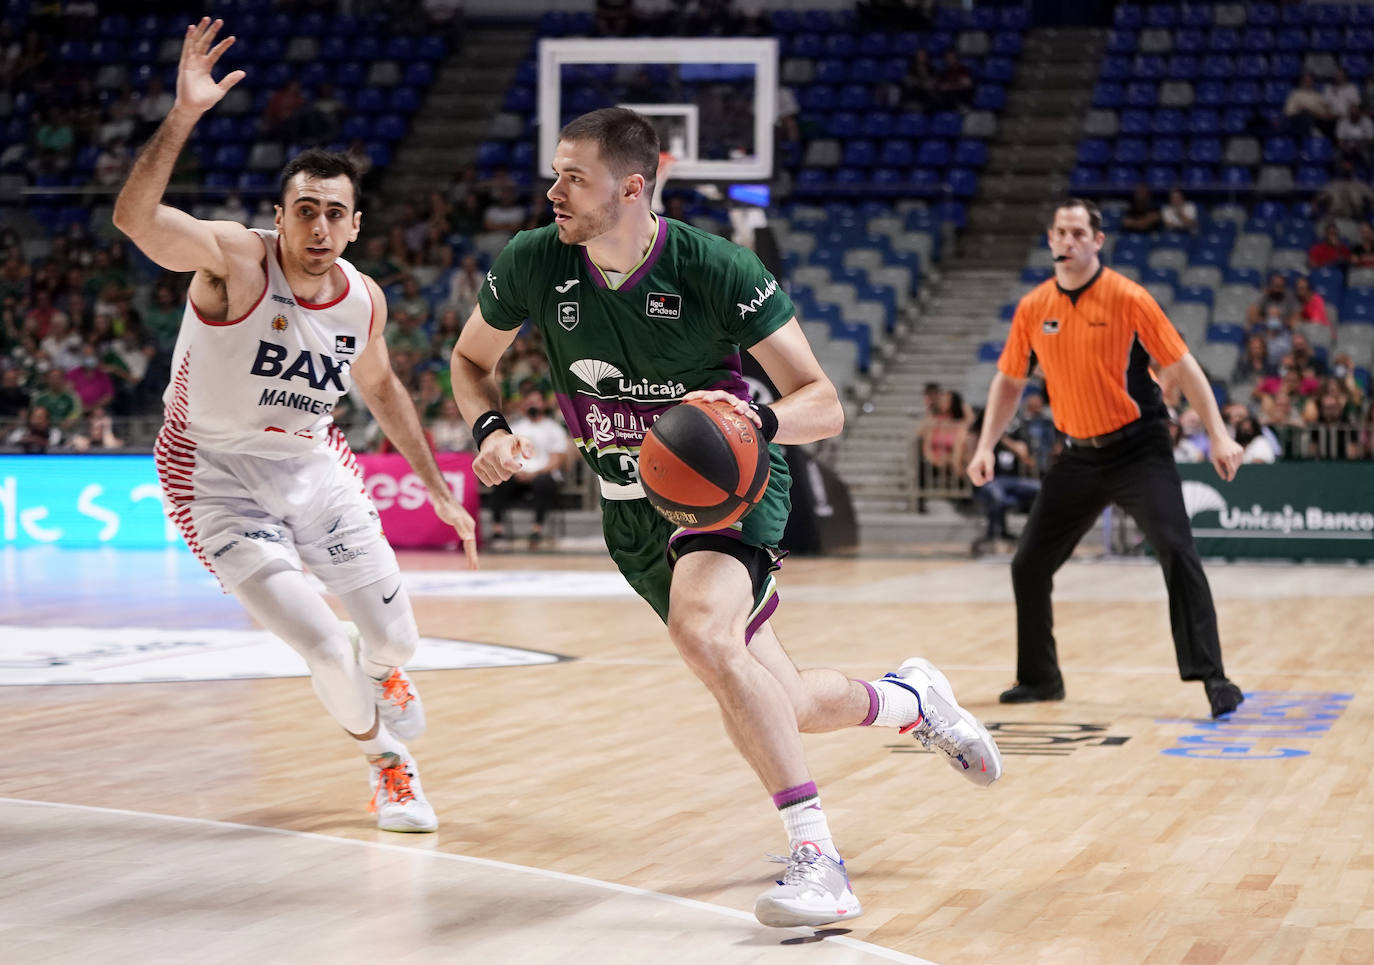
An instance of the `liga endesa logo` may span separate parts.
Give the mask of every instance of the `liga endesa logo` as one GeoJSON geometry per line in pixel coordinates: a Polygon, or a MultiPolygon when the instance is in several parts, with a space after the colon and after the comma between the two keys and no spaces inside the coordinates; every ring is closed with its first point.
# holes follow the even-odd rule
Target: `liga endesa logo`
{"type": "MultiPolygon", "coordinates": [[[[307,664],[292,649],[267,631],[244,629],[193,629],[0,626],[0,637],[7,643],[0,659],[0,685],[42,685],[224,680],[308,676],[307,664]]],[[[407,665],[407,670],[447,670],[542,665],[569,659],[556,654],[472,641],[422,637],[414,657],[407,665]]]]}

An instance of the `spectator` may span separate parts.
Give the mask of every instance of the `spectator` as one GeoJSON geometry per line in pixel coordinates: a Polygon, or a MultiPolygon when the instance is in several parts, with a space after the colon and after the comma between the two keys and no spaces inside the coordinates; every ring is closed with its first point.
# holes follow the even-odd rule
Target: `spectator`
{"type": "Polygon", "coordinates": [[[1352,403],[1358,407],[1362,407],[1365,399],[1365,392],[1355,375],[1355,366],[1349,353],[1343,351],[1337,353],[1332,357],[1330,371],[1331,377],[1340,382],[1352,403]]]}
{"type": "Polygon", "coordinates": [[[53,332],[59,322],[64,326],[62,333],[63,337],[70,332],[70,320],[66,313],[54,305],[50,289],[45,286],[34,289],[32,303],[23,316],[23,324],[33,330],[42,339],[48,338],[53,332]]]}
{"type": "Polygon", "coordinates": [[[1338,380],[1326,379],[1316,396],[1307,399],[1303,408],[1303,422],[1311,430],[1308,435],[1308,449],[1305,454],[1315,458],[1344,460],[1352,457],[1353,429],[1359,414],[1358,409],[1352,405],[1338,380]]]}
{"type": "Polygon", "coordinates": [[[462,419],[456,401],[451,395],[447,395],[443,401],[438,416],[429,427],[436,452],[464,452],[473,449],[473,437],[466,421],[462,419]]]}
{"type": "Polygon", "coordinates": [[[1027,391],[1022,404],[1022,427],[1029,450],[1032,468],[1035,475],[1040,478],[1047,472],[1062,448],[1062,441],[1046,404],[1045,397],[1038,391],[1027,391]]]}
{"type": "Polygon", "coordinates": [[[1344,118],[1351,108],[1359,108],[1361,99],[1358,87],[1350,81],[1346,71],[1338,67],[1333,77],[1323,88],[1322,97],[1331,118],[1344,118]]]}
{"type": "Polygon", "coordinates": [[[1163,207],[1160,213],[1165,230],[1195,233],[1198,228],[1197,209],[1194,203],[1185,199],[1181,189],[1175,187],[1170,191],[1168,203],[1163,207]]]}
{"type": "Polygon", "coordinates": [[[116,397],[113,410],[125,416],[140,410],[145,399],[157,397],[158,391],[168,380],[161,368],[156,364],[158,349],[151,336],[141,325],[131,325],[107,346],[103,359],[116,379],[116,397]]]}
{"type": "Polygon", "coordinates": [[[520,203],[513,187],[504,186],[496,193],[494,203],[485,210],[483,221],[483,230],[490,232],[504,232],[512,234],[523,227],[529,215],[526,205],[520,203]]]}
{"type": "Polygon", "coordinates": [[[1374,120],[1357,105],[1352,105],[1336,124],[1335,135],[1339,150],[1344,158],[1359,164],[1369,165],[1374,154],[1370,147],[1374,144],[1374,120]]]}
{"type": "Polygon", "coordinates": [[[532,494],[535,518],[529,533],[530,549],[538,549],[542,541],[547,514],[554,505],[566,460],[569,444],[568,435],[561,422],[549,418],[548,406],[542,394],[533,391],[524,397],[522,404],[523,415],[511,423],[511,433],[531,440],[535,453],[526,459],[521,469],[508,479],[491,490],[488,499],[492,514],[492,539],[496,540],[505,538],[504,514],[514,499],[525,493],[532,494]]]}
{"type": "Polygon", "coordinates": [[[937,79],[938,103],[943,109],[966,111],[971,107],[974,87],[971,70],[959,60],[956,52],[952,47],[945,50],[942,68],[937,79]]]}
{"type": "Polygon", "coordinates": [[[1202,454],[1191,440],[1184,435],[1182,427],[1177,420],[1169,420],[1168,428],[1173,450],[1173,456],[1176,463],[1200,463],[1204,461],[1202,454]]]}
{"type": "Polygon", "coordinates": [[[245,225],[249,222],[250,213],[244,204],[239,190],[230,190],[222,201],[209,211],[209,218],[213,220],[234,222],[245,225]]]}
{"type": "Polygon", "coordinates": [[[480,188],[477,168],[475,164],[469,163],[455,174],[448,187],[448,198],[454,208],[459,207],[469,195],[480,195],[480,188]]]}
{"type": "Polygon", "coordinates": [[[124,442],[114,434],[112,420],[103,408],[97,407],[91,411],[81,427],[76,431],[71,440],[73,449],[78,452],[86,452],[94,450],[115,450],[123,448],[124,442]]]}
{"type": "Polygon", "coordinates": [[[146,89],[138,102],[138,113],[139,125],[137,136],[140,142],[146,139],[161,123],[170,111],[174,101],[173,95],[166,88],[161,76],[156,70],[149,74],[146,89]]]}
{"type": "Polygon", "coordinates": [[[125,86],[120,93],[105,109],[105,120],[100,125],[95,139],[99,145],[110,145],[116,142],[123,142],[127,154],[127,144],[136,132],[138,113],[137,106],[130,88],[125,86]]]}
{"type": "Polygon", "coordinates": [[[1121,223],[1123,231],[1138,232],[1150,232],[1158,229],[1162,221],[1161,212],[1152,197],[1149,188],[1144,184],[1138,184],[1135,188],[1121,223]]]}
{"type": "MultiPolygon", "coordinates": [[[[985,533],[971,545],[971,554],[978,557],[1001,541],[1015,542],[1019,537],[1008,530],[1006,516],[1009,510],[1028,511],[1040,489],[1040,480],[1035,475],[1035,460],[1023,421],[1010,425],[994,449],[994,477],[976,490],[975,499],[982,506],[986,520],[985,533]]],[[[981,431],[983,415],[980,411],[969,430],[975,434],[981,431]]]]}
{"type": "Polygon", "coordinates": [[[4,263],[0,267],[0,299],[11,297],[23,299],[28,296],[32,271],[24,257],[20,246],[16,244],[8,248],[4,263]]]}
{"type": "Polygon", "coordinates": [[[1293,362],[1291,356],[1285,355],[1281,361],[1277,375],[1265,379],[1256,391],[1261,402],[1262,421],[1269,425],[1301,425],[1304,404],[1321,386],[1315,378],[1306,378],[1293,362]]]}
{"type": "Polygon", "coordinates": [[[910,61],[902,83],[901,110],[911,112],[923,112],[929,109],[935,104],[937,96],[937,78],[929,59],[928,51],[923,47],[917,47],[910,61]]]}
{"type": "Polygon", "coordinates": [[[262,198],[258,202],[248,223],[248,227],[266,230],[275,230],[275,211],[272,202],[266,198],[262,198]]]}
{"type": "Polygon", "coordinates": [[[964,463],[963,456],[967,438],[969,421],[962,398],[958,392],[944,390],[940,393],[935,409],[930,412],[918,428],[918,438],[924,463],[935,475],[936,480],[948,479],[951,483],[957,480],[964,463]]]}
{"type": "Polygon", "coordinates": [[[300,123],[300,135],[303,140],[313,143],[326,144],[336,139],[340,133],[343,117],[346,112],[346,106],[338,97],[333,84],[327,82],[322,84],[316,95],[301,112],[300,123]]]}
{"type": "Polygon", "coordinates": [[[1287,97],[1284,107],[1284,114],[1294,132],[1300,136],[1307,136],[1315,126],[1328,127],[1332,116],[1329,106],[1321,93],[1317,90],[1313,76],[1309,73],[1304,73],[1301,77],[1298,85],[1287,97]]]}
{"type": "Polygon", "coordinates": [[[468,253],[463,255],[456,271],[451,275],[449,285],[449,296],[446,304],[456,313],[460,323],[465,322],[476,305],[478,293],[485,280],[485,273],[480,270],[476,254],[468,253]]]}
{"type": "Polygon", "coordinates": [[[1344,269],[1350,261],[1351,253],[1348,246],[1340,236],[1338,227],[1333,221],[1326,224],[1322,237],[1309,248],[1308,257],[1309,264],[1314,270],[1332,265],[1344,269]]]}
{"type": "Polygon", "coordinates": [[[15,447],[25,454],[42,454],[56,449],[62,443],[62,433],[57,427],[52,425],[50,414],[43,406],[35,404],[22,424],[10,433],[6,440],[8,445],[15,447]]]}
{"type": "Polygon", "coordinates": [[[150,336],[161,351],[168,352],[173,348],[178,333],[185,308],[172,281],[165,280],[157,283],[153,291],[153,301],[145,314],[144,322],[150,336]]]}
{"type": "Polygon", "coordinates": [[[1258,334],[1252,334],[1247,337],[1243,353],[1237,362],[1229,381],[1235,386],[1256,385],[1275,371],[1269,362],[1265,337],[1258,334]]]}
{"type": "Polygon", "coordinates": [[[1265,340],[1268,363],[1272,367],[1279,367],[1282,360],[1290,353],[1292,342],[1292,335],[1287,319],[1275,303],[1268,306],[1261,333],[1265,340]]]}
{"type": "Polygon", "coordinates": [[[1359,226],[1359,242],[1351,248],[1351,258],[1350,263],[1352,267],[1374,267],[1374,228],[1368,221],[1360,221],[1359,226]]]}
{"type": "Polygon", "coordinates": [[[29,394],[22,384],[22,373],[17,366],[7,365],[0,372],[0,419],[13,419],[18,417],[29,407],[29,394]]]}
{"type": "Polygon", "coordinates": [[[1272,315],[1270,309],[1276,306],[1280,320],[1290,317],[1298,307],[1297,300],[1287,287],[1286,277],[1280,272],[1272,272],[1269,278],[1268,284],[1258,300],[1247,309],[1246,319],[1248,324],[1252,326],[1265,323],[1272,315]]]}
{"type": "Polygon", "coordinates": [[[1315,214],[1335,218],[1367,219],[1374,208],[1374,189],[1355,177],[1353,165],[1348,159],[1339,165],[1338,176],[1329,181],[1313,199],[1313,210],[1315,214]]]}
{"type": "MultiPolygon", "coordinates": [[[[1315,323],[1325,325],[1334,329],[1329,320],[1323,296],[1312,288],[1309,278],[1301,274],[1295,281],[1295,294],[1298,307],[1286,322],[1292,331],[1304,323],[1315,323]]],[[[1294,338],[1298,337],[1295,333],[1294,338]]]]}
{"type": "Polygon", "coordinates": [[[52,317],[52,322],[48,335],[40,341],[40,347],[55,367],[65,371],[71,369],[80,364],[82,353],[82,338],[73,331],[65,313],[60,313],[52,317]]]}
{"type": "Polygon", "coordinates": [[[262,132],[269,138],[292,140],[297,136],[300,126],[300,114],[305,102],[298,79],[292,78],[285,85],[274,92],[267,101],[262,120],[262,132]]]}
{"type": "Polygon", "coordinates": [[[460,314],[455,308],[442,308],[432,342],[434,356],[440,359],[449,359],[459,337],[465,316],[460,314]]]}
{"type": "Polygon", "coordinates": [[[115,384],[106,367],[102,364],[99,351],[93,341],[88,341],[83,346],[79,365],[71,369],[67,375],[70,385],[80,401],[82,411],[108,406],[114,398],[115,384]]]}
{"type": "Polygon", "coordinates": [[[1203,462],[1209,462],[1211,458],[1211,443],[1200,414],[1196,409],[1188,408],[1180,413],[1177,420],[1180,428],[1181,440],[1189,445],[1200,454],[1200,458],[1192,461],[1203,462]]]}
{"type": "Polygon", "coordinates": [[[104,186],[122,185],[132,167],[134,159],[127,142],[121,138],[117,138],[104,145],[96,159],[94,173],[95,183],[104,186]]]}
{"type": "MultiPolygon", "coordinates": [[[[430,338],[421,328],[418,319],[403,308],[392,309],[391,324],[387,325],[384,337],[393,358],[393,367],[398,364],[402,355],[414,356],[410,363],[412,367],[418,362],[430,358],[430,338]]],[[[397,368],[397,374],[407,386],[413,388],[411,373],[404,374],[397,368]]]]}
{"type": "Polygon", "coordinates": [[[1278,458],[1278,447],[1263,431],[1257,420],[1247,412],[1235,426],[1235,441],[1245,448],[1241,460],[1246,464],[1274,464],[1278,458]]]}
{"type": "Polygon", "coordinates": [[[450,217],[449,228],[452,233],[468,238],[472,237],[484,230],[486,207],[484,199],[480,192],[474,190],[464,194],[453,210],[450,217]]]}
{"type": "Polygon", "coordinates": [[[444,401],[449,394],[434,367],[430,366],[423,369],[418,376],[418,386],[413,398],[416,409],[424,422],[428,423],[439,415],[444,401]]]}
{"type": "Polygon", "coordinates": [[[419,329],[427,328],[431,320],[432,306],[421,290],[416,278],[410,274],[406,274],[401,281],[401,291],[398,297],[391,301],[391,310],[399,313],[404,312],[412,318],[419,329]]]}
{"type": "Polygon", "coordinates": [[[389,256],[386,239],[380,236],[372,236],[365,242],[362,256],[353,263],[360,271],[370,276],[384,289],[400,282],[405,275],[404,268],[389,256]]]}

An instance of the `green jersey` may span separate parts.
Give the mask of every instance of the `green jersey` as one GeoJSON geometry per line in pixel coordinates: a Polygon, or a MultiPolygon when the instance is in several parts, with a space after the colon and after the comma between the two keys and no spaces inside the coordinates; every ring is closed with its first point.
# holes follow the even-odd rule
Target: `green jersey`
{"type": "Polygon", "coordinates": [[[512,330],[531,320],[542,334],[556,398],[578,450],[601,478],[616,485],[637,484],[637,455],[648,427],[690,390],[721,389],[747,400],[750,393],[742,374],[740,353],[787,324],[795,312],[790,299],[752,251],[673,219],[659,218],[656,237],[641,263],[616,285],[588,256],[585,247],[559,242],[556,224],[518,233],[498,256],[479,295],[483,318],[497,329],[512,330]]]}

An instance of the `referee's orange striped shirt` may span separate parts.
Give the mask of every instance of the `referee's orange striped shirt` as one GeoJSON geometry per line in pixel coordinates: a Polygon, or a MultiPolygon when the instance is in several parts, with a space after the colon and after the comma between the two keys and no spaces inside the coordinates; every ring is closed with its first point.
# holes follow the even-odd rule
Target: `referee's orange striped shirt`
{"type": "Polygon", "coordinates": [[[1014,314],[1009,337],[997,364],[1001,373],[1020,380],[1030,374],[1032,351],[1043,369],[1055,425],[1070,437],[1087,438],[1108,434],[1146,415],[1165,414],[1160,390],[1149,370],[1151,356],[1159,367],[1167,367],[1187,355],[1187,346],[1151,295],[1143,287],[1104,266],[1084,287],[1070,292],[1061,288],[1053,277],[1022,297],[1014,314]]]}

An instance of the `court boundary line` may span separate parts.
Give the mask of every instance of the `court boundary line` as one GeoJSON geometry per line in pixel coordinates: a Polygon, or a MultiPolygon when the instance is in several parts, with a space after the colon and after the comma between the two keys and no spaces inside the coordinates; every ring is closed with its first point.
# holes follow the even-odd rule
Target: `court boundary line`
{"type": "MultiPolygon", "coordinates": [[[[293,830],[218,820],[135,810],[0,796],[0,804],[15,804],[162,820],[209,827],[229,828],[381,850],[416,857],[435,858],[500,870],[521,873],[638,897],[646,897],[697,910],[711,912],[751,923],[765,929],[752,914],[728,907],[643,888],[547,869],[449,852],[293,830]]],[[[852,948],[878,959],[910,965],[939,965],[934,962],[865,941],[844,936],[826,936],[821,940],[852,948]]],[[[792,934],[798,929],[771,929],[780,934],[792,934]]],[[[816,930],[844,925],[837,923],[816,930]]]]}

